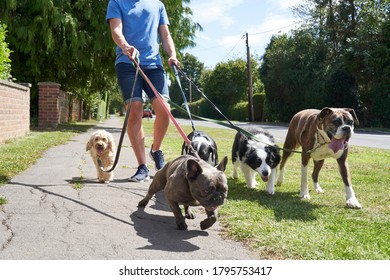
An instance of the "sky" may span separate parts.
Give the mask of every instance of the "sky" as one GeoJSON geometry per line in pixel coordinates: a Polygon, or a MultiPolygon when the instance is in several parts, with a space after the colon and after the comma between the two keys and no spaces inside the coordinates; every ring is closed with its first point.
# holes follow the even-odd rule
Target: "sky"
{"type": "Polygon", "coordinates": [[[251,55],[255,55],[262,56],[272,36],[280,32],[285,33],[294,28],[300,19],[294,16],[290,8],[303,2],[303,0],[191,0],[189,6],[193,13],[193,21],[198,23],[203,27],[203,31],[196,33],[196,47],[183,51],[193,55],[208,68],[213,68],[219,62],[226,62],[230,59],[242,58],[246,59],[246,39],[245,34],[248,33],[248,41],[251,55]]]}

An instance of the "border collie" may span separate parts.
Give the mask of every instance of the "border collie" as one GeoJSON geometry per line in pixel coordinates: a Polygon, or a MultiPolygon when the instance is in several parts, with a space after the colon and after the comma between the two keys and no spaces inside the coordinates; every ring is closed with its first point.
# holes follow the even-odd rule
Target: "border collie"
{"type": "Polygon", "coordinates": [[[256,136],[259,141],[250,139],[240,132],[237,132],[232,148],[233,178],[238,178],[238,168],[240,168],[244,175],[246,183],[249,188],[255,188],[258,183],[257,182],[255,176],[257,172],[263,181],[267,182],[266,191],[270,194],[274,194],[275,192],[274,186],[277,172],[277,166],[281,159],[279,147],[275,145],[274,138],[269,132],[262,128],[257,126],[248,126],[242,128],[256,136]]]}
{"type": "MultiPolygon", "coordinates": [[[[191,141],[191,145],[198,154],[201,159],[209,163],[210,165],[215,166],[218,164],[218,157],[217,146],[214,140],[206,133],[202,131],[196,130],[187,135],[188,139],[191,141]]],[[[188,148],[184,142],[182,146],[182,155],[191,154],[189,155],[194,155],[188,148]]]]}

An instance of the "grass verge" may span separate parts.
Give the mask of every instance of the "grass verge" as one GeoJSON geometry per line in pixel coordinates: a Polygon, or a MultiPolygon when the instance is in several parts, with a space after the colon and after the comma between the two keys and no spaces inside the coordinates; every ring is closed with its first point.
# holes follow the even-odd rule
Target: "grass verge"
{"type": "MultiPolygon", "coordinates": [[[[348,159],[355,194],[364,208],[359,210],[345,208],[346,193],[338,169],[336,159],[327,159],[320,174],[321,187],[325,190],[325,194],[316,194],[311,184],[311,200],[303,200],[299,198],[300,184],[300,155],[293,155],[286,164],[285,184],[276,188],[275,196],[268,195],[265,191],[265,184],[258,178],[259,186],[255,189],[247,189],[242,173],[238,179],[232,179],[231,148],[235,134],[233,130],[197,127],[211,135],[217,143],[220,160],[225,155],[230,158],[226,172],[228,177],[229,189],[227,203],[219,209],[220,220],[224,229],[223,233],[225,237],[245,243],[263,259],[331,260],[390,260],[390,188],[390,151],[386,150],[351,146],[348,159]]],[[[170,127],[162,148],[168,160],[177,157],[180,153],[183,142],[174,126],[170,127]]],[[[152,141],[151,123],[145,122],[146,141],[152,141]]],[[[191,132],[191,127],[182,126],[186,133],[191,132]]]]}
{"type": "MultiPolygon", "coordinates": [[[[349,158],[352,180],[357,197],[363,206],[362,210],[353,210],[345,207],[345,191],[338,170],[336,160],[327,159],[320,174],[321,186],[325,191],[324,195],[311,192],[312,200],[303,200],[299,198],[300,173],[300,157],[296,154],[287,162],[285,184],[277,188],[274,197],[264,192],[265,184],[259,180],[259,186],[255,189],[248,189],[242,176],[237,180],[229,178],[232,172],[232,165],[230,161],[226,171],[229,184],[228,200],[219,210],[220,221],[223,227],[223,236],[245,243],[263,259],[343,260],[386,260],[390,259],[390,182],[390,150],[385,150],[351,146],[349,158]]],[[[5,183],[11,178],[32,165],[49,147],[65,143],[80,131],[86,131],[92,124],[84,123],[65,127],[51,131],[34,131],[28,136],[12,141],[0,147],[0,185],[5,183]]],[[[213,128],[197,127],[211,135],[217,143],[220,160],[226,154],[231,161],[231,148],[235,131],[222,128],[213,128]]],[[[167,160],[171,160],[180,154],[183,141],[173,125],[171,124],[162,148],[167,160]]],[[[144,121],[146,145],[151,146],[153,121],[144,121]]],[[[191,126],[182,126],[188,134],[191,130],[191,126]]],[[[77,189],[81,187],[80,182],[75,182],[73,187],[77,189]]],[[[0,197],[0,204],[6,203],[5,199],[0,197]]]]}
{"type": "MultiPolygon", "coordinates": [[[[93,121],[89,122],[83,122],[58,126],[58,129],[42,130],[37,130],[33,129],[29,135],[27,136],[7,141],[6,143],[0,146],[0,186],[8,182],[13,177],[25,170],[36,162],[48,148],[66,143],[68,141],[78,133],[85,131],[94,126],[96,122],[93,121]]],[[[5,199],[0,199],[0,205],[5,203],[5,199]]]]}

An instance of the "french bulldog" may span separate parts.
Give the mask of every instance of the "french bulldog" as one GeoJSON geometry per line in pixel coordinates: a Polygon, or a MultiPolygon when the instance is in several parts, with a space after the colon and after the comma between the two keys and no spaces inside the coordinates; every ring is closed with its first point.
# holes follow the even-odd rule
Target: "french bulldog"
{"type": "Polygon", "coordinates": [[[204,230],[211,227],[217,220],[217,208],[224,203],[227,196],[228,188],[226,176],[224,172],[227,164],[228,158],[226,157],[215,167],[202,160],[190,155],[183,155],[165,164],[163,168],[156,173],[145,197],[139,202],[138,207],[145,207],[154,194],[161,190],[164,190],[165,196],[172,211],[175,217],[177,228],[181,230],[187,230],[187,225],[184,218],[195,219],[194,214],[190,211],[189,206],[203,206],[207,214],[207,218],[200,223],[201,230],[204,230]],[[184,217],[179,206],[184,205],[185,215],[184,217]]]}
{"type": "Polygon", "coordinates": [[[301,188],[300,197],[310,199],[308,187],[308,164],[311,157],[314,162],[314,169],[312,174],[312,178],[316,192],[320,194],[324,192],[318,181],[318,176],[324,162],[325,158],[333,157],[337,160],[341,176],[345,186],[346,194],[346,205],[350,208],[360,209],[362,207],[355,195],[351,181],[349,167],[347,162],[348,148],[348,142],[354,131],[354,125],[359,123],[356,115],[353,109],[349,108],[330,108],[326,107],[321,110],[313,109],[307,109],[299,112],[291,119],[284,144],[282,159],[280,165],[280,173],[277,181],[277,185],[281,185],[284,179],[284,168],[287,160],[291,154],[291,150],[302,147],[301,161],[301,188]]]}

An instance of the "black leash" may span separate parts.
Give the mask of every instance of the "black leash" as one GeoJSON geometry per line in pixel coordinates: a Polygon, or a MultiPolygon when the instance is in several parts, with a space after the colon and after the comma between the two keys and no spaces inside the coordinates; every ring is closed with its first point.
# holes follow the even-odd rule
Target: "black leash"
{"type": "MultiPolygon", "coordinates": [[[[198,116],[191,113],[188,107],[188,113],[193,116],[199,119],[207,121],[216,123],[220,125],[234,129],[238,132],[239,132],[243,134],[250,139],[254,140],[260,143],[266,144],[266,145],[270,146],[269,143],[264,142],[248,131],[238,126],[233,124],[219,109],[199,88],[186,74],[179,66],[178,68],[179,72],[181,73],[183,77],[189,81],[197,90],[212,106],[228,123],[228,124],[225,123],[221,121],[211,119],[198,116]]],[[[275,144],[276,145],[272,145],[278,149],[297,153],[303,153],[300,151],[293,150],[282,148],[275,144]]],[[[180,106],[172,102],[169,103],[174,106],[174,107],[183,111],[185,110],[180,106]]],[[[179,80],[180,79],[176,76],[177,80],[179,80]]]]}
{"type": "Polygon", "coordinates": [[[119,158],[123,141],[127,126],[129,115],[130,114],[131,100],[133,96],[137,79],[136,79],[138,75],[138,67],[136,67],[136,71],[134,81],[132,88],[132,90],[130,100],[127,106],[126,114],[125,116],[123,125],[121,133],[115,158],[114,162],[112,166],[109,170],[105,170],[100,158],[98,156],[97,161],[99,166],[101,170],[108,173],[108,172],[112,172],[116,167],[119,160],[119,158]]]}
{"type": "Polygon", "coordinates": [[[185,94],[182,87],[178,73],[176,67],[176,65],[172,64],[174,65],[172,65],[175,76],[179,87],[182,94],[184,104],[186,108],[187,112],[188,115],[191,122],[192,128],[194,132],[195,130],[195,126],[192,119],[191,114],[185,94]]]}

